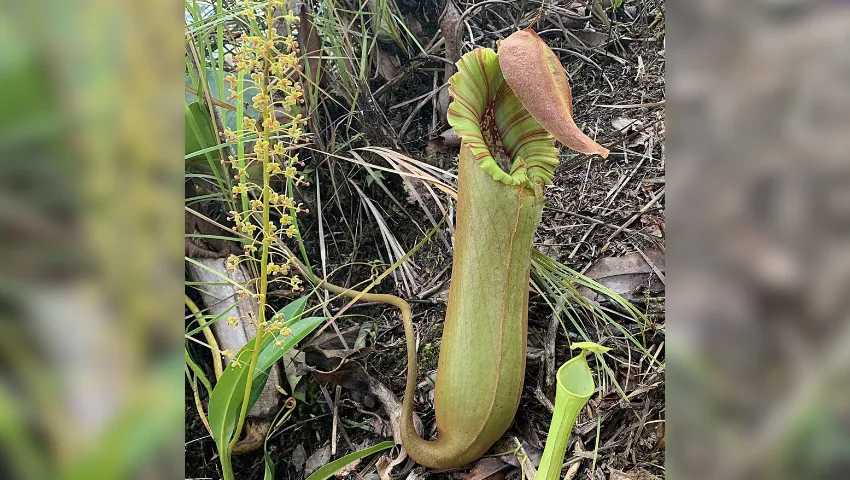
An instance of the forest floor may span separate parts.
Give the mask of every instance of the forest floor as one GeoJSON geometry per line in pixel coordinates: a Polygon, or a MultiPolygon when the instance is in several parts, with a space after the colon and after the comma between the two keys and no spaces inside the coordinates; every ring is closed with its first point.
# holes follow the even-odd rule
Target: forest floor
{"type": "MultiPolygon", "coordinates": [[[[617,10],[605,9],[605,17],[584,7],[585,2],[550,2],[533,27],[559,56],[571,80],[575,119],[579,128],[612,151],[607,159],[570,154],[564,147],[553,185],[546,189],[546,208],[534,242],[538,251],[620,292],[646,314],[647,324],[621,322],[662,364],[654,363],[613,326],[587,320],[589,337],[612,348],[607,363],[622,392],[603,371],[596,382],[600,388],[580,416],[568,450],[568,479],[634,479],[664,478],[664,274],[665,111],[664,2],[627,0],[617,10]]],[[[412,249],[432,227],[423,212],[426,207],[438,221],[443,213],[423,194],[423,206],[408,186],[392,173],[372,174],[361,166],[328,155],[304,156],[314,186],[299,193],[311,213],[298,218],[305,249],[314,266],[328,273],[343,267],[332,279],[350,287],[371,277],[369,262],[394,263],[400,253],[412,249]]],[[[390,44],[382,44],[373,65],[383,65],[362,88],[361,115],[354,116],[327,101],[321,124],[337,128],[316,133],[325,145],[341,153],[355,147],[376,146],[389,148],[447,171],[456,171],[457,147],[439,135],[448,129],[432,92],[442,86],[445,61],[421,57],[390,44]]],[[[269,440],[268,451],[276,464],[276,478],[304,478],[306,469],[391,438],[386,413],[369,389],[335,387],[305,373],[296,391],[300,403],[285,425],[269,440]]],[[[514,424],[492,450],[494,458],[474,471],[475,464],[449,472],[426,471],[408,459],[391,469],[394,479],[522,478],[521,459],[539,460],[551,416],[552,387],[546,380],[545,355],[547,335],[556,334],[554,357],[557,366],[573,356],[567,344],[579,338],[571,322],[554,323],[552,311],[539,293],[531,292],[530,301],[527,372],[521,403],[514,424]],[[496,471],[488,476],[481,473],[486,467],[496,471]]],[[[340,334],[329,328],[319,338],[310,338],[304,363],[320,370],[334,368],[342,355],[402,399],[407,365],[403,328],[394,308],[360,302],[337,321],[340,334]]],[[[451,269],[450,237],[444,225],[392,278],[383,282],[377,290],[400,295],[412,303],[419,344],[420,375],[415,408],[430,433],[433,425],[433,387],[451,269]]],[[[538,12],[534,2],[494,2],[480,8],[459,1],[462,54],[477,46],[495,48],[495,42],[529,23],[538,12]]],[[[191,390],[187,386],[186,423],[186,478],[222,478],[214,443],[198,417],[191,390]]],[[[440,42],[440,17],[445,1],[396,1],[397,8],[408,29],[426,46],[440,42]]],[[[263,478],[263,449],[233,458],[238,479],[263,478]]],[[[349,470],[350,478],[378,480],[381,455],[373,455],[349,470]]],[[[346,304],[340,300],[327,306],[331,315],[346,304]]],[[[382,164],[375,155],[367,161],[382,164]]]]}

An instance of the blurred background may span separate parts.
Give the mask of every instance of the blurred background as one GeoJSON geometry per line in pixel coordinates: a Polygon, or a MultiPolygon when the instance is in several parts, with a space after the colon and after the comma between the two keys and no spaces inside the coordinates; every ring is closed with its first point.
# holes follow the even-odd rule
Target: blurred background
{"type": "Polygon", "coordinates": [[[182,220],[182,171],[182,5],[178,2],[48,1],[4,2],[0,6],[0,253],[0,478],[180,478],[182,471],[182,220]]]}
{"type": "Polygon", "coordinates": [[[668,227],[668,379],[667,392],[669,429],[667,470],[671,479],[850,479],[850,324],[847,320],[850,295],[850,60],[850,2],[764,1],[750,2],[718,1],[670,5],[668,11],[668,227]]]}
{"type": "MultiPolygon", "coordinates": [[[[0,1],[0,374],[0,478],[181,478],[183,456],[182,281],[182,147],[183,7],[179,2],[41,1],[14,2],[0,1]]],[[[671,479],[850,479],[850,328],[847,304],[850,292],[850,80],[850,3],[843,1],[765,0],[750,2],[719,1],[672,4],[667,12],[669,73],[668,278],[669,441],[667,469],[671,479]]]]}

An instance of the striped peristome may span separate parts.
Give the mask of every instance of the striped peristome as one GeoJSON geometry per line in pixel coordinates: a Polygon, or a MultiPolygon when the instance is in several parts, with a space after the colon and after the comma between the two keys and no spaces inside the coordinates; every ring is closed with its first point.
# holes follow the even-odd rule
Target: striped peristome
{"type": "Polygon", "coordinates": [[[491,49],[477,48],[463,56],[458,63],[458,72],[449,79],[449,92],[453,100],[449,107],[447,116],[450,124],[471,150],[477,162],[492,178],[505,184],[531,188],[535,185],[547,185],[552,183],[553,172],[558,163],[558,151],[554,144],[554,139],[529,113],[505,81],[499,66],[498,54],[491,49]],[[508,154],[510,172],[498,164],[498,151],[501,147],[508,154]],[[489,133],[487,128],[482,129],[488,122],[490,111],[495,122],[495,130],[489,133]]]}

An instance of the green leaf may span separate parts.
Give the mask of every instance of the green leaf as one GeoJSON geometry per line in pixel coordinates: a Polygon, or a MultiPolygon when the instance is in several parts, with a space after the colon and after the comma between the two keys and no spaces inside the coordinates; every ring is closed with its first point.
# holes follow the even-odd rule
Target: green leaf
{"type": "MultiPolygon", "coordinates": [[[[213,389],[209,405],[209,423],[220,454],[225,455],[227,446],[233,433],[247,383],[247,369],[256,339],[251,339],[237,354],[234,360],[225,370],[213,389]]],[[[288,336],[270,333],[265,336],[251,386],[251,394],[248,409],[252,407],[265,385],[270,367],[296,344],[310,333],[326,319],[322,317],[299,318],[303,313],[307,298],[305,297],[294,301],[279,311],[284,323],[293,332],[288,336]],[[274,345],[279,341],[280,346],[274,345]]]]}
{"type": "MultiPolygon", "coordinates": [[[[217,149],[214,130],[211,124],[208,111],[205,112],[199,102],[196,102],[186,105],[185,112],[185,153],[188,154],[201,151],[206,152],[217,149]]],[[[203,154],[197,154],[191,160],[205,158],[203,154]]]]}
{"type": "Polygon", "coordinates": [[[385,177],[383,176],[381,172],[376,170],[367,175],[366,180],[367,186],[371,186],[376,180],[384,180],[385,177]]]}
{"type": "MultiPolygon", "coordinates": [[[[207,67],[205,78],[206,85],[209,90],[212,99],[231,105],[235,108],[237,105],[237,99],[229,99],[230,95],[229,90],[219,91],[215,70],[207,67]]],[[[224,126],[231,129],[236,129],[236,118],[237,112],[234,110],[223,108],[220,109],[224,126]]],[[[257,120],[261,116],[256,109],[249,105],[245,107],[244,114],[257,120]]],[[[201,101],[196,94],[186,91],[184,96],[186,104],[201,101]]],[[[193,86],[191,79],[187,74],[184,84],[188,86],[193,86]]],[[[240,75],[247,79],[246,84],[252,82],[246,73],[241,73],[240,75]]],[[[203,91],[200,97],[204,97],[203,91]]]]}
{"type": "Polygon", "coordinates": [[[310,475],[306,480],[326,480],[345,467],[353,462],[375,453],[391,448],[395,445],[393,441],[385,441],[376,445],[342,457],[320,468],[310,475]]]}
{"type": "Polygon", "coordinates": [[[285,336],[269,333],[265,339],[263,349],[260,353],[256,367],[253,380],[249,405],[249,410],[251,409],[265,386],[269,372],[274,363],[281,359],[284,354],[325,320],[325,317],[309,317],[301,320],[296,319],[289,328],[292,330],[292,335],[285,336]],[[280,342],[280,347],[276,346],[276,342],[280,342]]]}
{"type": "Polygon", "coordinates": [[[265,450],[264,453],[265,469],[264,476],[264,480],[274,480],[274,463],[271,458],[267,450],[265,450]]]}
{"type": "Polygon", "coordinates": [[[286,322],[293,322],[299,319],[303,313],[305,309],[308,298],[308,296],[304,296],[291,302],[280,310],[278,313],[286,322]]]}

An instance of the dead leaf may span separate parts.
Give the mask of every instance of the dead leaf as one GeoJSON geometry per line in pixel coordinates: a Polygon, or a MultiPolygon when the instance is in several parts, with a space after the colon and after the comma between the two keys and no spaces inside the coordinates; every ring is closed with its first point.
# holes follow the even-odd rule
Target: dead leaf
{"type": "Polygon", "coordinates": [[[426,154],[430,156],[438,153],[443,154],[447,153],[449,150],[445,145],[443,139],[440,137],[438,137],[433,139],[429,139],[426,145],[426,154]]]}
{"type": "Polygon", "coordinates": [[[592,48],[599,47],[608,41],[609,36],[606,33],[589,30],[580,30],[576,31],[570,31],[571,35],[567,35],[566,38],[568,44],[574,47],[583,48],[592,48]]]}
{"type": "MultiPolygon", "coordinates": [[[[401,404],[389,388],[373,378],[357,362],[347,361],[331,372],[323,372],[308,366],[307,369],[321,382],[327,382],[347,388],[376,399],[380,402],[389,419],[389,423],[392,429],[392,435],[395,442],[401,445],[401,437],[399,429],[401,410],[401,404]]],[[[421,436],[423,430],[423,426],[418,416],[414,415],[414,424],[417,431],[421,436]]],[[[406,454],[403,450],[393,462],[395,466],[406,458],[406,454]]]]}
{"type": "Polygon", "coordinates": [[[298,444],[294,449],[290,461],[290,465],[292,465],[296,472],[296,473],[300,474],[304,469],[307,456],[305,448],[302,444],[298,444]]]}
{"type": "Polygon", "coordinates": [[[383,47],[379,46],[376,50],[377,72],[383,79],[389,81],[397,75],[400,69],[401,64],[398,56],[390,52],[383,47]]]}
{"type": "Polygon", "coordinates": [[[503,470],[505,470],[509,465],[497,458],[491,457],[483,458],[477,462],[466,478],[466,480],[501,480],[505,477],[503,470]]]}
{"type": "Polygon", "coordinates": [[[410,471],[409,475],[404,480],[425,480],[428,475],[421,468],[417,468],[410,471]]]}
{"type": "Polygon", "coordinates": [[[355,362],[345,362],[333,371],[327,372],[311,369],[310,370],[318,381],[324,383],[330,383],[341,386],[350,390],[355,390],[365,394],[369,391],[369,381],[371,378],[359,364],[355,362]]]}
{"type": "Polygon", "coordinates": [[[380,480],[391,480],[391,473],[393,465],[390,459],[387,455],[382,455],[376,463],[376,467],[380,480]]]}
{"type": "Polygon", "coordinates": [[[620,133],[627,134],[638,129],[643,126],[643,122],[639,120],[634,119],[625,117],[618,117],[611,120],[612,127],[620,133]]]}
{"type": "Polygon", "coordinates": [[[528,111],[545,129],[566,146],[581,153],[590,154],[598,154],[604,158],[608,155],[609,151],[584,134],[577,126],[573,119],[572,97],[566,73],[557,56],[532,29],[528,28],[514,33],[502,42],[498,52],[499,64],[506,81],[528,111]]]}
{"type": "Polygon", "coordinates": [[[643,121],[626,117],[617,117],[611,121],[611,125],[617,134],[627,137],[631,137],[627,144],[628,147],[647,146],[652,136],[650,132],[643,129],[644,125],[643,121]],[[639,132],[634,136],[633,132],[639,132]]]}
{"type": "Polygon", "coordinates": [[[609,480],[655,480],[657,477],[642,469],[639,469],[635,471],[628,472],[624,472],[611,468],[610,469],[610,473],[609,480]]]}
{"type": "Polygon", "coordinates": [[[334,474],[334,477],[339,478],[346,478],[354,472],[359,465],[362,460],[358,459],[342,468],[338,472],[334,474]]]}
{"type": "MultiPolygon", "coordinates": [[[[404,23],[409,31],[410,31],[421,45],[425,46],[429,43],[430,39],[429,35],[425,33],[423,28],[421,24],[417,18],[408,13],[404,15],[405,23],[404,23]]],[[[416,6],[415,2],[413,6],[416,6]]]]}
{"type": "Polygon", "coordinates": [[[428,155],[432,155],[436,153],[447,153],[451,151],[455,151],[460,147],[461,139],[455,134],[453,129],[449,129],[444,132],[435,138],[428,140],[426,147],[426,152],[428,155]]]}
{"type": "Polygon", "coordinates": [[[306,460],[305,469],[305,476],[308,476],[314,472],[319,468],[327,464],[331,458],[331,445],[329,444],[317,450],[306,460]]]}
{"type": "MultiPolygon", "coordinates": [[[[292,11],[299,17],[297,37],[300,49],[302,70],[304,74],[310,78],[312,82],[318,85],[326,86],[324,70],[322,63],[322,41],[313,22],[313,15],[307,2],[299,0],[288,0],[287,9],[292,11]]],[[[285,26],[279,25],[277,29],[280,35],[284,35],[287,30],[285,26]]],[[[276,9],[275,16],[281,16],[285,13],[276,9]]],[[[275,23],[281,23],[280,19],[275,23]]]]}
{"type": "MultiPolygon", "coordinates": [[[[564,477],[564,480],[573,480],[575,477],[580,467],[582,462],[578,461],[569,466],[568,470],[564,477]]],[[[573,449],[574,453],[578,454],[584,452],[583,447],[583,443],[580,438],[578,438],[573,449]]]]}
{"type": "MultiPolygon", "coordinates": [[[[654,272],[653,268],[638,251],[619,257],[611,257],[600,259],[584,274],[630,301],[639,300],[646,294],[645,288],[649,286],[651,295],[664,291],[664,284],[657,277],[650,283],[650,278],[654,272]]],[[[664,273],[664,256],[662,252],[655,250],[643,252],[649,260],[660,272],[664,273]]],[[[601,301],[604,296],[582,286],[579,290],[586,298],[596,301],[601,301]]]]}
{"type": "Polygon", "coordinates": [[[298,366],[304,364],[305,360],[305,353],[295,349],[291,349],[284,354],[282,361],[284,368],[284,372],[291,392],[294,392],[297,385],[301,381],[302,376],[298,374],[298,366]]]}
{"type": "Polygon", "coordinates": [[[447,130],[440,134],[446,147],[455,148],[459,148],[461,144],[461,138],[453,131],[455,130],[451,128],[447,130]]]}
{"type": "Polygon", "coordinates": [[[542,449],[535,446],[525,439],[520,440],[518,437],[505,437],[494,446],[494,450],[501,451],[510,451],[511,453],[498,457],[503,461],[509,465],[521,469],[525,476],[526,480],[534,480],[539,466],[542,455],[542,449]],[[512,453],[516,450],[518,440],[520,443],[520,451],[516,453],[512,453]]]}

